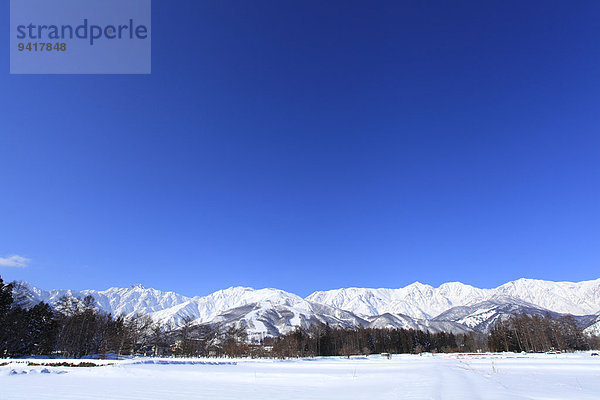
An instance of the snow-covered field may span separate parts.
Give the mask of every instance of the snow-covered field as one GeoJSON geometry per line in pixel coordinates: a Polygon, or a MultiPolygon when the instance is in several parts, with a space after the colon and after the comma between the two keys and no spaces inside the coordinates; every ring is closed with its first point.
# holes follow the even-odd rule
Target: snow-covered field
{"type": "MultiPolygon", "coordinates": [[[[553,355],[547,354],[524,355],[520,354],[443,355],[394,355],[391,360],[378,356],[343,358],[336,357],[294,360],[164,359],[137,359],[117,361],[94,361],[106,365],[95,367],[51,367],[27,365],[27,360],[0,360],[0,364],[10,362],[0,368],[0,399],[142,399],[146,400],[157,399],[365,399],[537,399],[600,399],[600,358],[587,353],[553,355]]],[[[34,359],[32,363],[61,362],[69,360],[48,360],[34,359]]]]}

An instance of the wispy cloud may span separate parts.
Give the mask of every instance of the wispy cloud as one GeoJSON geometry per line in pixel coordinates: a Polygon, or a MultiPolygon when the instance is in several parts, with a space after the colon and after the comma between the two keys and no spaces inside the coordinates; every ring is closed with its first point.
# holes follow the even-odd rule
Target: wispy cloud
{"type": "Polygon", "coordinates": [[[27,266],[30,260],[30,259],[17,255],[10,255],[12,256],[4,257],[0,257],[0,266],[3,267],[16,267],[23,268],[27,266]]]}

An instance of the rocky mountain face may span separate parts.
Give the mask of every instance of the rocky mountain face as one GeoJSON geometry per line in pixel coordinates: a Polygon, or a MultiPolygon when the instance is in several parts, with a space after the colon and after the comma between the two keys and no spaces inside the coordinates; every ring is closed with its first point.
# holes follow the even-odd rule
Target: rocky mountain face
{"type": "Polygon", "coordinates": [[[508,318],[512,313],[526,313],[532,315],[553,315],[572,314],[587,333],[600,333],[600,279],[576,283],[520,279],[492,289],[481,289],[457,282],[446,283],[436,288],[418,282],[398,289],[349,288],[316,292],[305,298],[277,289],[255,289],[244,287],[233,287],[215,292],[207,296],[188,297],[172,292],[165,292],[137,285],[126,288],[112,288],[102,291],[42,290],[26,283],[15,283],[13,290],[17,304],[28,307],[43,301],[55,306],[63,299],[92,296],[97,308],[108,313],[130,317],[135,314],[149,315],[153,320],[172,328],[180,327],[185,321],[195,324],[215,323],[245,328],[252,339],[285,334],[298,326],[306,328],[315,323],[326,323],[332,326],[385,328],[390,327],[460,333],[471,331],[487,332],[499,318],[508,318]]]}

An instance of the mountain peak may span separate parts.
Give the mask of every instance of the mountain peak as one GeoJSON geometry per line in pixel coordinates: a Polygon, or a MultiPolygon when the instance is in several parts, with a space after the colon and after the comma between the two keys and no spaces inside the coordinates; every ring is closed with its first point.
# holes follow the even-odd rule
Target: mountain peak
{"type": "Polygon", "coordinates": [[[403,289],[416,289],[420,290],[427,289],[432,289],[434,288],[430,285],[421,283],[422,282],[416,281],[413,283],[408,285],[403,289]]]}
{"type": "Polygon", "coordinates": [[[132,289],[139,289],[143,290],[148,289],[145,286],[140,283],[132,285],[129,287],[132,289]]]}
{"type": "Polygon", "coordinates": [[[254,326],[254,331],[261,332],[268,326],[278,326],[278,332],[286,332],[293,327],[318,321],[333,324],[361,324],[365,327],[371,322],[378,326],[410,327],[414,329],[434,329],[429,323],[438,323],[438,329],[473,329],[478,326],[488,329],[491,325],[482,325],[484,321],[493,322],[493,316],[523,310],[540,314],[547,311],[578,316],[592,315],[600,311],[600,280],[579,282],[555,282],[530,279],[519,279],[493,289],[482,289],[458,282],[443,283],[437,288],[417,281],[403,288],[347,288],[313,293],[305,299],[294,294],[275,288],[256,289],[242,286],[233,286],[205,296],[188,297],[172,292],[164,292],[138,284],[127,287],[102,290],[55,290],[47,291],[36,288],[25,282],[14,285],[13,292],[23,306],[31,306],[43,301],[52,305],[58,303],[63,296],[70,298],[82,298],[88,295],[93,296],[98,308],[108,313],[127,316],[138,314],[149,315],[153,320],[171,328],[177,328],[185,317],[193,317],[197,323],[212,323],[218,320],[254,326]],[[446,319],[453,316],[462,316],[457,319],[446,319]]]}

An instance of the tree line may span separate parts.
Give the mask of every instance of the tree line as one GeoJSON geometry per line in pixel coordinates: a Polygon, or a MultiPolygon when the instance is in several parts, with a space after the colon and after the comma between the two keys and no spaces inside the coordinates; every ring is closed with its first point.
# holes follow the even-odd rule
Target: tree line
{"type": "Polygon", "coordinates": [[[432,333],[409,329],[394,328],[376,329],[359,327],[354,329],[334,328],[324,325],[314,325],[307,329],[298,328],[291,333],[269,340],[273,347],[272,355],[279,358],[321,356],[343,356],[384,353],[411,353],[415,354],[425,352],[437,353],[462,352],[540,352],[600,349],[600,336],[586,337],[571,316],[562,316],[558,318],[534,316],[520,314],[511,316],[507,319],[499,319],[488,334],[472,332],[458,335],[444,332],[432,333]]]}
{"type": "Polygon", "coordinates": [[[12,284],[5,284],[0,276],[0,357],[10,357],[46,355],[53,355],[77,358],[93,355],[101,356],[107,353],[118,355],[132,354],[140,349],[151,344],[158,349],[168,346],[164,329],[154,324],[148,316],[135,315],[129,318],[117,317],[97,310],[93,296],[88,296],[82,299],[67,297],[61,298],[53,309],[50,305],[42,302],[30,308],[22,307],[13,299],[12,284]]]}
{"type": "Polygon", "coordinates": [[[275,338],[266,338],[257,343],[249,342],[244,328],[215,325],[197,325],[191,317],[183,317],[177,329],[169,329],[152,321],[149,316],[135,315],[128,317],[111,315],[98,310],[92,295],[81,299],[70,297],[62,297],[53,308],[43,302],[29,308],[22,306],[25,302],[15,301],[11,284],[4,284],[0,276],[0,357],[41,356],[74,357],[119,357],[125,355],[206,357],[274,357],[346,356],[362,354],[393,353],[504,351],[518,351],[581,350],[600,347],[600,339],[585,337],[570,317],[553,318],[522,315],[515,315],[508,319],[498,321],[488,335],[474,332],[457,335],[445,332],[433,333],[409,329],[342,328],[321,324],[312,325],[308,328],[297,328],[289,333],[275,338]]]}
{"type": "Polygon", "coordinates": [[[536,352],[579,350],[588,350],[592,348],[598,348],[598,338],[586,338],[582,332],[577,326],[575,320],[570,316],[562,316],[558,318],[553,318],[548,315],[543,317],[535,315],[531,316],[525,314],[513,315],[507,319],[498,321],[492,329],[489,335],[488,346],[491,351],[536,352]]]}
{"type": "Polygon", "coordinates": [[[353,329],[331,327],[327,325],[313,325],[307,329],[298,328],[289,334],[272,339],[273,349],[273,355],[280,358],[295,357],[324,356],[346,356],[363,354],[392,353],[452,352],[465,351],[476,351],[477,346],[482,345],[482,335],[474,333],[457,335],[445,332],[433,333],[410,329],[390,328],[365,328],[361,327],[353,329]]]}

